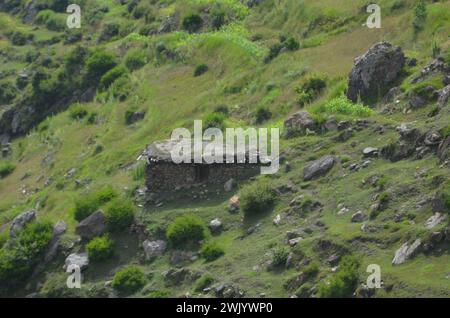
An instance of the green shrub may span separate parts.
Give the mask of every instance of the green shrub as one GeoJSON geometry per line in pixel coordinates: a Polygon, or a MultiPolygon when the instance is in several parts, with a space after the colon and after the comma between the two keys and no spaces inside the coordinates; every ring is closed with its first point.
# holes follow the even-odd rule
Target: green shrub
{"type": "Polygon", "coordinates": [[[274,204],[275,200],[275,195],[273,190],[267,182],[255,182],[243,188],[240,192],[240,208],[246,217],[247,216],[254,215],[262,213],[266,211],[274,204]]]}
{"type": "Polygon", "coordinates": [[[335,98],[319,106],[317,110],[319,112],[323,112],[331,114],[342,114],[355,116],[362,117],[367,117],[373,114],[373,110],[370,108],[359,103],[353,103],[348,100],[346,96],[340,96],[342,97],[335,98]]]}
{"type": "Polygon", "coordinates": [[[125,59],[125,66],[131,71],[137,70],[141,68],[148,63],[148,61],[146,53],[143,49],[134,49],[136,50],[131,50],[126,54],[125,59]]]}
{"type": "Polygon", "coordinates": [[[36,19],[36,23],[45,25],[49,30],[58,31],[63,31],[66,26],[66,19],[62,16],[57,15],[54,11],[50,10],[42,10],[37,14],[36,19]]]}
{"type": "Polygon", "coordinates": [[[100,86],[102,89],[106,89],[110,87],[111,84],[119,78],[126,75],[128,73],[127,69],[124,66],[120,65],[113,68],[104,74],[101,78],[100,82],[100,86]]]}
{"type": "Polygon", "coordinates": [[[196,243],[201,240],[205,238],[206,234],[206,229],[205,224],[202,219],[194,215],[187,215],[176,218],[168,227],[166,231],[166,235],[169,241],[175,246],[182,245],[189,243],[196,243]]]}
{"type": "Polygon", "coordinates": [[[427,17],[427,4],[425,0],[419,0],[414,8],[414,15],[412,23],[414,31],[415,35],[416,34],[423,30],[425,26],[427,17]]]}
{"type": "Polygon", "coordinates": [[[28,41],[32,40],[34,35],[25,33],[18,31],[12,33],[10,39],[13,45],[20,46],[26,45],[28,41]]]}
{"type": "Polygon", "coordinates": [[[33,268],[39,260],[53,236],[53,225],[49,222],[35,222],[26,226],[13,241],[12,244],[8,244],[0,249],[0,286],[7,288],[22,282],[32,272],[33,268]]]}
{"type": "Polygon", "coordinates": [[[147,294],[147,298],[152,298],[156,299],[169,298],[170,294],[170,292],[165,290],[156,290],[152,291],[147,294]]]}
{"type": "Polygon", "coordinates": [[[220,245],[215,242],[207,242],[203,244],[203,245],[200,252],[201,256],[208,262],[214,261],[226,253],[225,252],[224,250],[220,245]]]}
{"type": "Polygon", "coordinates": [[[206,288],[214,283],[214,278],[211,276],[207,274],[201,277],[195,282],[194,289],[195,292],[201,292],[206,288]]]}
{"type": "Polygon", "coordinates": [[[69,110],[69,115],[71,119],[76,120],[80,120],[84,118],[88,115],[88,110],[83,106],[79,104],[74,104],[76,105],[71,106],[69,110]]]}
{"type": "Polygon", "coordinates": [[[216,30],[219,30],[226,22],[226,13],[222,10],[214,10],[211,14],[211,23],[212,27],[216,30]]]}
{"type": "Polygon", "coordinates": [[[197,65],[194,71],[194,77],[197,77],[202,75],[207,72],[209,68],[208,67],[206,64],[199,64],[201,65],[197,65]]]}
{"type": "Polygon", "coordinates": [[[113,82],[110,88],[110,93],[113,98],[117,98],[120,101],[125,101],[133,90],[134,88],[128,76],[122,76],[117,79],[117,80],[113,82]]]}
{"type": "Polygon", "coordinates": [[[105,235],[101,237],[97,237],[93,239],[86,245],[86,249],[89,257],[92,261],[103,261],[108,259],[112,257],[114,248],[114,242],[107,236],[109,235],[105,235]]]}
{"type": "Polygon", "coordinates": [[[97,79],[102,77],[105,73],[111,69],[116,66],[116,58],[114,53],[103,51],[95,51],[86,61],[88,77],[91,79],[97,79]]]}
{"type": "Polygon", "coordinates": [[[131,294],[136,292],[142,289],[145,285],[147,281],[146,277],[142,270],[136,266],[128,266],[117,272],[114,277],[112,283],[112,287],[120,292],[124,294],[131,294]]]}
{"type": "Polygon", "coordinates": [[[204,117],[203,122],[203,129],[205,130],[209,128],[217,128],[223,130],[224,126],[225,116],[223,113],[214,112],[209,114],[204,117]]]}
{"type": "Polygon", "coordinates": [[[347,256],[343,257],[339,265],[339,269],[338,273],[333,276],[330,280],[328,284],[324,283],[319,284],[318,289],[318,296],[322,298],[339,298],[350,297],[353,293],[357,285],[358,281],[358,272],[360,264],[359,260],[352,256],[347,256]]]}
{"type": "Polygon", "coordinates": [[[8,240],[9,236],[7,231],[2,231],[4,232],[0,232],[0,250],[3,247],[8,240]]]}
{"type": "Polygon", "coordinates": [[[129,227],[134,221],[134,213],[135,209],[133,203],[127,200],[121,199],[123,198],[119,198],[112,201],[106,210],[106,214],[105,212],[108,227],[110,231],[120,231],[125,229],[129,227]]]}
{"type": "Polygon", "coordinates": [[[256,112],[255,117],[256,117],[255,120],[256,124],[260,124],[268,120],[272,117],[272,114],[268,108],[264,107],[259,107],[256,112]]]}
{"type": "Polygon", "coordinates": [[[4,163],[0,163],[0,179],[4,178],[10,174],[14,171],[16,167],[14,164],[7,162],[2,162],[4,163]]]}
{"type": "Polygon", "coordinates": [[[111,186],[107,186],[93,193],[86,195],[81,196],[75,200],[74,218],[79,222],[86,218],[90,215],[98,210],[100,206],[110,201],[118,196],[117,192],[111,186]]]}
{"type": "Polygon", "coordinates": [[[273,266],[278,267],[285,266],[289,255],[289,251],[285,248],[280,248],[276,250],[275,250],[273,254],[272,261],[273,266]]]}
{"type": "Polygon", "coordinates": [[[269,52],[265,59],[265,62],[268,63],[278,56],[283,48],[284,48],[283,44],[279,43],[276,43],[269,48],[269,52]]]}
{"type": "Polygon", "coordinates": [[[284,43],[284,46],[290,51],[295,51],[299,49],[300,45],[298,41],[293,37],[289,37],[284,43]]]}
{"type": "Polygon", "coordinates": [[[15,99],[17,91],[14,85],[10,82],[2,81],[4,82],[0,82],[0,105],[9,103],[15,99]]]}
{"type": "Polygon", "coordinates": [[[80,70],[84,65],[87,57],[88,55],[88,51],[85,47],[79,46],[77,46],[69,52],[65,57],[65,63],[64,63],[66,70],[67,68],[68,73],[73,73],[77,71],[75,70],[80,70]]]}
{"type": "Polygon", "coordinates": [[[183,29],[191,33],[197,32],[201,29],[203,25],[203,21],[201,17],[197,13],[193,13],[184,17],[182,21],[182,25],[183,29]]]}
{"type": "Polygon", "coordinates": [[[64,273],[52,273],[46,281],[43,286],[39,293],[41,295],[46,298],[83,298],[88,297],[83,288],[68,288],[67,285],[68,274],[64,273]]]}

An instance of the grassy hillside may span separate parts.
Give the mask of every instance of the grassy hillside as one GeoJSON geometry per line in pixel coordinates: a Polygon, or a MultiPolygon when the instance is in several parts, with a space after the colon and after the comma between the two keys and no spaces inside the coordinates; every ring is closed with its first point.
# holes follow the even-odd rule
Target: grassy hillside
{"type": "MultiPolygon", "coordinates": [[[[430,204],[420,205],[421,201],[448,187],[449,168],[432,153],[417,161],[411,158],[395,162],[380,158],[372,159],[368,167],[354,172],[349,171],[350,164],[362,162],[362,150],[367,147],[381,148],[398,139],[395,128],[402,123],[412,123],[424,132],[432,129],[447,131],[450,117],[448,105],[433,117],[428,116],[436,107],[436,101],[408,112],[408,98],[401,99],[396,111],[387,113],[381,96],[371,107],[374,111],[366,118],[370,123],[345,142],[335,141],[336,132],[281,139],[281,149],[286,161],[276,175],[241,183],[231,194],[212,188],[206,199],[195,198],[196,188],[185,199],[164,201],[162,207],[137,201],[136,190],[144,186],[143,164],[135,160],[147,144],[169,137],[175,127],[193,128],[193,120],[205,118],[221,106],[228,109],[224,127],[278,127],[283,131],[283,122],[290,115],[302,109],[311,112],[319,122],[333,115],[339,120],[355,121],[362,117],[355,114],[332,113],[325,105],[345,92],[354,58],[366,52],[375,42],[388,41],[401,47],[407,57],[417,59],[417,65],[405,66],[405,74],[398,84],[406,95],[417,87],[410,82],[433,58],[441,55],[449,63],[450,1],[427,1],[427,16],[420,31],[414,32],[415,0],[378,0],[382,12],[382,29],[369,29],[362,25],[368,17],[363,0],[265,0],[250,7],[238,0],[72,1],[82,6],[82,29],[68,30],[64,25],[66,14],[51,1],[40,1],[40,12],[29,22],[24,22],[29,1],[16,1],[12,7],[0,7],[0,88],[12,96],[0,101],[0,115],[23,101],[37,101],[43,112],[56,104],[47,97],[49,92],[73,95],[78,90],[95,89],[92,100],[86,103],[67,103],[41,120],[36,120],[28,131],[12,136],[11,151],[0,159],[0,167],[12,167],[0,180],[0,242],[6,242],[11,220],[30,207],[38,209],[38,220],[63,221],[69,226],[63,242],[75,242],[71,252],[85,251],[86,243],[76,241],[74,211],[77,201],[109,185],[125,200],[134,201],[136,222],[144,228],[148,239],[164,239],[167,226],[180,215],[194,214],[207,223],[219,217],[225,228],[219,235],[206,234],[205,242],[217,242],[225,254],[210,263],[201,257],[174,265],[169,261],[175,250],[185,249],[197,254],[199,247],[170,246],[166,253],[152,261],[144,261],[142,242],[144,238],[126,230],[109,236],[115,241],[114,256],[104,262],[91,262],[85,273],[82,289],[58,296],[108,296],[116,294],[108,282],[123,265],[135,264],[146,273],[144,286],[124,296],[145,297],[179,296],[187,293],[199,297],[216,295],[197,286],[204,281],[213,281],[212,285],[229,284],[253,298],[262,294],[275,297],[320,296],[320,286],[338,274],[328,260],[329,256],[353,254],[358,263],[356,288],[365,282],[367,264],[380,264],[385,286],[374,294],[378,297],[448,297],[450,292],[449,243],[444,243],[430,253],[422,253],[398,266],[390,265],[396,250],[405,242],[430,236],[423,223],[433,214],[430,204]],[[268,178],[273,189],[292,183],[292,189],[278,196],[270,210],[250,219],[228,212],[228,198],[259,181],[268,178]],[[88,60],[97,52],[108,52],[123,75],[105,87],[105,71],[92,80],[88,60]],[[303,168],[314,159],[334,154],[341,161],[324,177],[307,183],[302,178],[303,168]],[[387,207],[376,217],[364,223],[374,231],[361,231],[361,223],[350,223],[351,215],[359,210],[369,215],[370,207],[382,195],[389,197],[387,207]],[[302,86],[311,75],[325,79],[326,89],[305,105],[300,105],[302,86]],[[296,211],[289,203],[301,194],[305,201],[320,201],[320,208],[296,211]],[[164,272],[181,267],[191,272],[183,282],[171,283],[164,272]],[[292,248],[285,243],[286,232],[301,228],[302,240],[292,248]],[[68,58],[79,47],[87,48],[86,56],[81,63],[70,64],[68,58]],[[284,260],[289,252],[294,256],[294,266],[268,266],[268,261],[284,260]],[[127,113],[145,111],[144,120],[128,124],[127,113]],[[287,282],[306,271],[307,280],[290,288],[287,282]],[[372,186],[361,183],[374,175],[380,176],[383,185],[372,186]],[[260,108],[270,112],[271,117],[258,122],[257,115],[260,108]],[[200,76],[193,75],[200,64],[208,65],[208,71],[200,76]],[[294,42],[292,49],[281,50],[276,46],[289,40],[294,42]],[[203,22],[199,25],[186,18],[200,16],[203,22]],[[40,71],[46,79],[33,86],[40,71]],[[278,214],[282,217],[279,226],[271,222],[278,214]],[[344,205],[350,211],[344,215],[337,215],[344,205]],[[22,72],[27,74],[25,84],[19,85],[22,72]],[[382,135],[375,129],[381,126],[386,129],[382,135]],[[40,102],[38,92],[46,94],[40,102]]],[[[44,271],[26,277],[1,292],[10,296],[23,296],[33,293],[44,295],[64,289],[64,253],[60,253],[44,271]]],[[[441,74],[426,80],[438,89],[443,87],[441,74]]]]}

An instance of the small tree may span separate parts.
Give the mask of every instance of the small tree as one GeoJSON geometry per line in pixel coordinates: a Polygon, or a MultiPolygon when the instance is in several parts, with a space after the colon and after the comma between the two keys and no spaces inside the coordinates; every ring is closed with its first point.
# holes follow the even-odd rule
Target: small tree
{"type": "Polygon", "coordinates": [[[182,23],[183,29],[184,29],[189,32],[192,33],[199,31],[203,25],[203,21],[201,17],[196,13],[193,13],[184,17],[182,23]]]}

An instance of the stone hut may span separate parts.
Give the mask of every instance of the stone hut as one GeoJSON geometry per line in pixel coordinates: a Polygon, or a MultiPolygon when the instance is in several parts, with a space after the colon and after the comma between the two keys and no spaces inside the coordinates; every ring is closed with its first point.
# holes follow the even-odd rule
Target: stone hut
{"type": "MultiPolygon", "coordinates": [[[[171,151],[178,142],[170,140],[155,142],[147,147],[142,156],[147,160],[145,175],[146,181],[146,186],[149,192],[157,193],[160,192],[167,192],[204,184],[213,185],[223,185],[232,178],[236,180],[248,178],[259,174],[261,165],[258,158],[257,163],[249,163],[249,148],[247,147],[245,151],[245,162],[238,162],[238,153],[235,151],[227,157],[225,146],[223,153],[224,158],[223,163],[206,163],[203,159],[203,163],[194,163],[193,159],[188,163],[174,163],[171,156],[171,151]],[[234,156],[233,162],[227,163],[225,159],[234,156]]],[[[203,148],[204,150],[208,142],[203,142],[203,148]]]]}

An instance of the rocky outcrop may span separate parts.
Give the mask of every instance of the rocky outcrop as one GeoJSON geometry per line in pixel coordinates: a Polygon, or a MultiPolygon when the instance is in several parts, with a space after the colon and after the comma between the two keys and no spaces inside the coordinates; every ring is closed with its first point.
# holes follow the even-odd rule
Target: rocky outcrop
{"type": "Polygon", "coordinates": [[[432,61],[420,71],[422,72],[412,80],[411,83],[414,84],[418,83],[422,81],[426,78],[431,75],[440,74],[445,74],[450,72],[450,68],[446,66],[445,61],[441,58],[437,58],[432,61]]]}
{"type": "Polygon", "coordinates": [[[284,122],[284,126],[286,130],[288,135],[303,134],[307,133],[308,130],[313,131],[316,129],[316,123],[310,113],[305,111],[301,111],[296,113],[291,116],[284,122]]]}
{"type": "Polygon", "coordinates": [[[76,228],[76,234],[80,235],[83,239],[90,239],[94,237],[99,236],[105,233],[106,229],[106,219],[102,211],[97,211],[79,223],[76,228]]]}
{"type": "Polygon", "coordinates": [[[145,254],[145,256],[146,260],[150,260],[154,258],[162,255],[165,251],[167,246],[166,242],[161,240],[153,241],[151,241],[147,240],[143,242],[143,247],[145,254]]]}
{"type": "Polygon", "coordinates": [[[348,87],[347,96],[352,102],[357,102],[359,98],[364,101],[368,101],[388,89],[390,85],[397,79],[405,63],[405,57],[400,47],[391,44],[387,42],[382,42],[374,45],[363,55],[355,59],[355,65],[350,74],[348,87]]]}
{"type": "Polygon", "coordinates": [[[445,86],[445,87],[438,91],[438,103],[439,107],[443,107],[447,105],[449,103],[450,99],[450,85],[445,86]]]}
{"type": "Polygon", "coordinates": [[[303,175],[304,180],[307,181],[317,178],[326,174],[332,169],[335,164],[337,160],[334,156],[325,156],[309,164],[304,168],[303,175]]]}
{"type": "Polygon", "coordinates": [[[416,239],[410,246],[408,243],[404,243],[396,252],[394,258],[392,262],[393,265],[398,265],[403,263],[414,256],[418,253],[421,247],[422,243],[420,239],[416,239]]]}
{"type": "Polygon", "coordinates": [[[9,236],[12,238],[16,236],[19,232],[23,230],[26,225],[36,219],[36,210],[32,209],[24,212],[15,217],[13,221],[9,232],[9,236]]]}
{"type": "Polygon", "coordinates": [[[73,253],[68,256],[65,261],[65,265],[64,268],[67,268],[72,265],[76,265],[77,266],[82,270],[86,269],[89,265],[89,261],[87,253],[73,253]]]}

